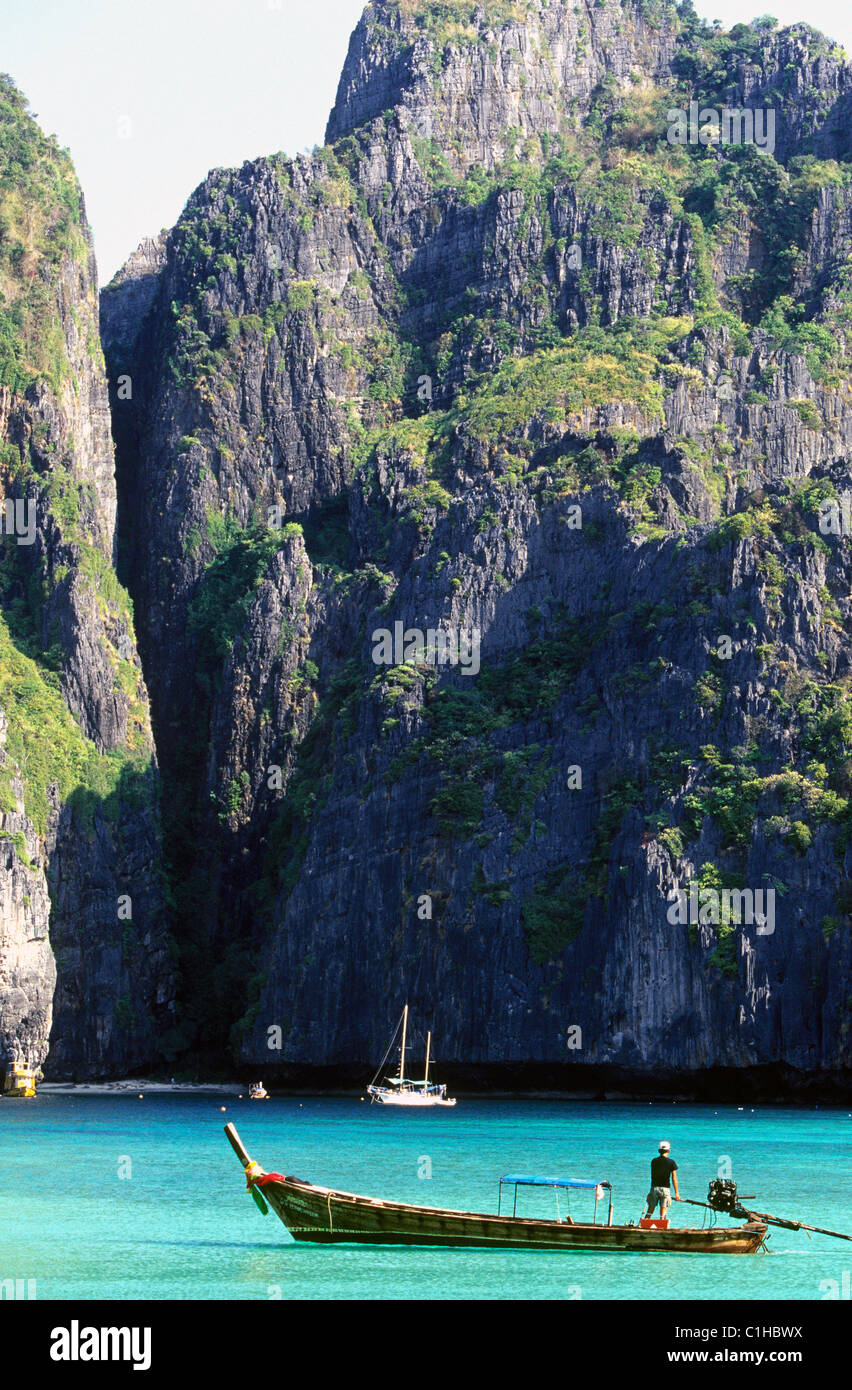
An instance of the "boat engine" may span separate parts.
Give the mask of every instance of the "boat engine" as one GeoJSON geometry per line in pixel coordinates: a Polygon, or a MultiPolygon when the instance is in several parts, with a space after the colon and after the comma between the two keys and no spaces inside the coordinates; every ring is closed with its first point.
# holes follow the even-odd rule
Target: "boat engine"
{"type": "Polygon", "coordinates": [[[714,1209],[725,1212],[730,1212],[737,1203],[737,1183],[731,1179],[714,1179],[709,1182],[707,1201],[708,1205],[714,1209]]]}
{"type": "Polygon", "coordinates": [[[717,1179],[710,1180],[708,1189],[707,1204],[713,1209],[743,1219],[748,1219],[750,1214],[741,1206],[737,1196],[737,1184],[733,1179],[717,1179]]]}

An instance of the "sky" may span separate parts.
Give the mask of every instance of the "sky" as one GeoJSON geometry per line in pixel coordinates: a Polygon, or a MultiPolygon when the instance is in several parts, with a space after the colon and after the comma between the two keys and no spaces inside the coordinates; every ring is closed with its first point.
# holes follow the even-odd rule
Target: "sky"
{"type": "MultiPolygon", "coordinates": [[[[107,282],[142,238],[174,224],[189,196],[211,168],[232,166],[279,150],[291,155],[321,143],[351,33],[365,0],[24,0],[0,0],[0,70],[10,73],[30,101],[42,127],[70,149],[82,185],[95,242],[101,285],[107,282]]],[[[726,26],[771,12],[782,25],[805,20],[843,45],[852,55],[852,4],[842,0],[695,0],[697,12],[726,26]]]]}

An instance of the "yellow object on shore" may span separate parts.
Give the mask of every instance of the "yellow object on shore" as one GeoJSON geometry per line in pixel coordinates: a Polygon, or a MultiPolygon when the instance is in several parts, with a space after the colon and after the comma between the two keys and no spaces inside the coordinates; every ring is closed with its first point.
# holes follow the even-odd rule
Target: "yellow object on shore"
{"type": "Polygon", "coordinates": [[[36,1094],[36,1086],[37,1072],[19,1063],[9,1063],[6,1068],[3,1087],[3,1094],[14,1098],[34,1098],[36,1094]]]}

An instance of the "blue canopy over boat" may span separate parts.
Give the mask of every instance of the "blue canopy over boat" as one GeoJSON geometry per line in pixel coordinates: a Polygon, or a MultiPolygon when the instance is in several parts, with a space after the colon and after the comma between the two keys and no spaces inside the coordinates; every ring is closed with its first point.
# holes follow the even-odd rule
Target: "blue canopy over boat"
{"type": "Polygon", "coordinates": [[[600,1186],[609,1188],[610,1184],[606,1180],[581,1180],[559,1177],[511,1174],[501,1176],[500,1182],[509,1184],[542,1186],[594,1190],[600,1186]]]}

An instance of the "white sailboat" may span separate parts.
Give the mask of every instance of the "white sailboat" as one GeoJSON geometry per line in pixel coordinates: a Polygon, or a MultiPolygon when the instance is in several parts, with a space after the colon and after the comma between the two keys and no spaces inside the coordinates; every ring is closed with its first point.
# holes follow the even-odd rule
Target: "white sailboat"
{"type": "MultiPolygon", "coordinates": [[[[408,1019],[408,1005],[405,1004],[402,1016],[402,1034],[399,1075],[385,1078],[387,1085],[381,1086],[375,1084],[384,1060],[367,1090],[372,1102],[389,1105],[413,1107],[456,1106],[456,1099],[447,1097],[445,1085],[432,1084],[429,1080],[431,1045],[431,1032],[427,1032],[426,1059],[423,1081],[405,1077],[405,1059],[408,1019]]],[[[399,1028],[398,1024],[385,1057],[390,1051],[399,1028]]]]}

